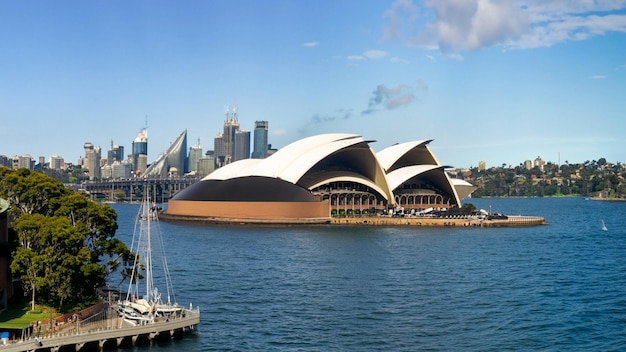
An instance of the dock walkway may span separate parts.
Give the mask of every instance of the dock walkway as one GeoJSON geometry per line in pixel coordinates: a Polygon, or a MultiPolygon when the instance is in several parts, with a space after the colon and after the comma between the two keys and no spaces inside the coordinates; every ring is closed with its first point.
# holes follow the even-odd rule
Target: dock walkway
{"type": "Polygon", "coordinates": [[[74,327],[66,328],[54,333],[17,341],[11,341],[6,345],[0,345],[0,352],[53,351],[101,351],[105,348],[116,348],[124,345],[133,346],[139,341],[150,341],[163,338],[171,338],[194,331],[199,321],[200,313],[198,308],[194,310],[186,310],[185,316],[165,320],[165,319],[150,324],[133,326],[126,323],[118,316],[85,324],[76,323],[74,327]]]}

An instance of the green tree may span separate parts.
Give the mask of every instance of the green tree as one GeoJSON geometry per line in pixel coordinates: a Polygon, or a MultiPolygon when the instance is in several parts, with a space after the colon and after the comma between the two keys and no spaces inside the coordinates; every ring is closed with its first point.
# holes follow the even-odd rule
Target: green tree
{"type": "Polygon", "coordinates": [[[0,167],[0,197],[9,199],[11,206],[10,212],[12,219],[10,225],[18,235],[18,243],[12,257],[11,269],[17,277],[22,278],[25,289],[32,294],[32,300],[49,304],[74,304],[93,301],[96,297],[96,288],[104,285],[106,276],[122,267],[122,275],[127,272],[132,264],[133,255],[124,243],[114,237],[117,227],[117,215],[112,207],[97,204],[80,194],[64,188],[62,184],[42,174],[24,169],[12,170],[0,167]]]}

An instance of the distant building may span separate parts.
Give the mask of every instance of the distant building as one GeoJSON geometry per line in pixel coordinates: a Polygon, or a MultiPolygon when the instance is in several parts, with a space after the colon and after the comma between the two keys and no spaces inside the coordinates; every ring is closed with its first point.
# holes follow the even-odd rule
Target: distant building
{"type": "Polygon", "coordinates": [[[231,110],[227,109],[225,113],[225,118],[223,132],[218,134],[214,139],[215,161],[216,167],[220,167],[229,164],[234,161],[246,159],[250,158],[250,132],[248,131],[239,130],[240,125],[238,119],[237,111],[235,107],[231,110]]]}
{"type": "Polygon", "coordinates": [[[234,157],[232,161],[236,161],[250,158],[250,132],[243,130],[238,130],[235,134],[234,154],[233,152],[234,157]]]}
{"type": "Polygon", "coordinates": [[[479,161],[478,166],[478,171],[485,171],[486,169],[486,162],[484,161],[479,161]]]}
{"type": "Polygon", "coordinates": [[[538,156],[534,161],[534,167],[538,167],[543,173],[544,169],[545,161],[544,161],[538,156]]]}
{"type": "Polygon", "coordinates": [[[112,172],[111,177],[114,179],[121,179],[130,178],[132,173],[132,166],[130,163],[126,162],[122,162],[116,161],[111,166],[112,172]]]}
{"type": "Polygon", "coordinates": [[[12,159],[11,159],[5,155],[0,155],[0,166],[2,166],[10,168],[12,167],[12,159]]]}
{"type": "Polygon", "coordinates": [[[59,170],[65,169],[65,163],[63,158],[55,155],[51,155],[50,158],[49,167],[50,169],[59,170]]]}
{"type": "Polygon", "coordinates": [[[133,168],[136,174],[141,174],[146,171],[147,165],[148,143],[147,129],[144,128],[140,131],[135,139],[132,144],[132,152],[133,168]]]}
{"type": "Polygon", "coordinates": [[[30,170],[34,170],[35,162],[32,157],[31,155],[27,154],[26,155],[16,156],[13,157],[12,162],[12,169],[15,169],[26,168],[30,170]]]}
{"type": "Polygon", "coordinates": [[[198,171],[198,164],[200,160],[203,156],[202,148],[199,143],[199,140],[198,143],[190,148],[189,152],[188,161],[187,171],[197,173],[198,171]]]}
{"type": "Polygon", "coordinates": [[[205,153],[205,156],[198,161],[198,167],[197,174],[202,176],[210,174],[211,172],[215,170],[215,152],[211,150],[210,150],[205,153]]]}
{"type": "Polygon", "coordinates": [[[531,160],[525,160],[524,165],[525,169],[530,170],[533,168],[533,165],[531,160]]]}
{"type": "Polygon", "coordinates": [[[96,147],[90,142],[86,142],[84,145],[85,157],[85,167],[88,171],[90,180],[100,179],[101,175],[100,170],[101,150],[100,146],[96,147]]]}
{"type": "Polygon", "coordinates": [[[113,141],[111,141],[111,148],[108,152],[107,157],[107,163],[108,165],[112,165],[115,161],[122,162],[124,159],[124,147],[122,146],[118,146],[113,144],[113,141]]]}
{"type": "Polygon", "coordinates": [[[261,159],[265,159],[268,155],[268,121],[255,121],[253,149],[252,158],[261,159]]]}

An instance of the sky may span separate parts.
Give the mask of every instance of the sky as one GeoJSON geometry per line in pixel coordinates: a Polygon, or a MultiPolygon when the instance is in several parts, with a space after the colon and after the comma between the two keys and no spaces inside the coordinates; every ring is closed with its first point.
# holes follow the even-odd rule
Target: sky
{"type": "Polygon", "coordinates": [[[213,138],[222,131],[226,110],[236,108],[241,129],[252,131],[256,120],[269,120],[269,144],[278,149],[299,139],[317,134],[336,132],[357,134],[370,141],[374,152],[404,141],[426,140],[441,164],[462,168],[477,166],[482,159],[488,166],[515,165],[538,158],[556,163],[577,163],[605,158],[610,162],[626,162],[626,0],[490,0],[302,1],[298,0],[132,1],[120,0],[66,1],[0,0],[0,155],[60,156],[75,164],[83,154],[85,141],[101,147],[104,157],[113,142],[130,154],[132,142],[144,126],[148,129],[149,162],[159,157],[183,130],[188,130],[188,148],[199,141],[204,150],[213,149],[213,138]]]}

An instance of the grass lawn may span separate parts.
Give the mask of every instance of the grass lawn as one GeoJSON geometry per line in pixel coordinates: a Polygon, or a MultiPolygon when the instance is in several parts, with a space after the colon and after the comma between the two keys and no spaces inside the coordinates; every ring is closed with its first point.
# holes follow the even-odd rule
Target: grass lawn
{"type": "Polygon", "coordinates": [[[51,317],[56,317],[60,315],[52,308],[37,305],[35,311],[31,312],[31,308],[30,301],[14,301],[9,304],[9,308],[0,313],[0,329],[21,329],[29,326],[34,321],[42,321],[51,317]]]}

